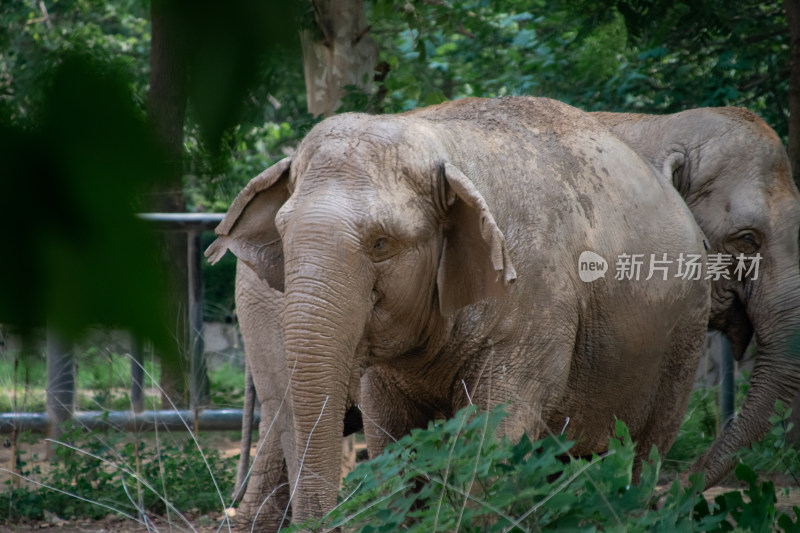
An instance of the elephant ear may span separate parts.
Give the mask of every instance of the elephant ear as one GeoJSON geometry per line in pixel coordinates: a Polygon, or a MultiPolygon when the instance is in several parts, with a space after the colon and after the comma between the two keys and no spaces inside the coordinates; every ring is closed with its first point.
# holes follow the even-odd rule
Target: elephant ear
{"type": "Polygon", "coordinates": [[[680,195],[684,198],[688,195],[690,184],[688,173],[687,156],[683,152],[677,151],[673,151],[665,158],[662,167],[662,173],[673,185],[680,195]]]}
{"type": "Polygon", "coordinates": [[[275,215],[289,197],[288,180],[291,158],[285,158],[267,169],[250,181],[235,199],[224,218],[214,230],[218,237],[206,250],[205,255],[212,264],[217,263],[228,250],[250,267],[273,288],[280,291],[284,290],[284,272],[282,243],[275,224],[275,215]]]}
{"type": "Polygon", "coordinates": [[[516,279],[516,273],[506,248],[505,238],[498,226],[485,200],[471,181],[457,167],[445,162],[444,173],[448,189],[445,200],[448,223],[437,275],[437,282],[440,310],[443,316],[449,316],[460,308],[486,298],[502,296],[510,283],[516,279]]]}

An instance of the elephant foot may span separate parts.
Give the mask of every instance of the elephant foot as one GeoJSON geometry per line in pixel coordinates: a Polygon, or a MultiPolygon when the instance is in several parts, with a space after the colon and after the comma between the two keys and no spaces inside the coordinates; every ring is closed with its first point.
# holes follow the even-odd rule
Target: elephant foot
{"type": "Polygon", "coordinates": [[[266,495],[256,495],[247,493],[238,508],[236,518],[236,530],[246,531],[275,532],[279,531],[281,527],[288,527],[291,522],[291,508],[286,512],[288,498],[275,498],[276,494],[265,500],[266,495]]]}
{"type": "Polygon", "coordinates": [[[282,461],[277,461],[265,454],[256,457],[252,474],[236,514],[237,527],[244,525],[249,530],[269,533],[278,531],[282,527],[288,527],[291,521],[290,492],[286,468],[282,461]]]}

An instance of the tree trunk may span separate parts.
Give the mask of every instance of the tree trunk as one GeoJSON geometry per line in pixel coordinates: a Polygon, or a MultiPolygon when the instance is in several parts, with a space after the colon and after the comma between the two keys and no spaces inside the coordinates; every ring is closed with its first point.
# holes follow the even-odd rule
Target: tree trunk
{"type": "Polygon", "coordinates": [[[346,86],[355,86],[368,92],[370,87],[378,55],[377,45],[368,35],[370,27],[367,25],[363,0],[313,0],[319,35],[310,30],[302,30],[301,36],[308,110],[315,116],[321,115],[330,116],[341,104],[341,99],[347,92],[346,86]]]}
{"type": "MultiPolygon", "coordinates": [[[[170,0],[151,0],[151,27],[150,84],[148,92],[148,115],[168,159],[168,175],[147,201],[146,208],[154,212],[184,212],[186,208],[182,187],[183,161],[183,128],[186,110],[187,90],[187,57],[179,15],[170,0]]],[[[161,384],[165,394],[176,404],[185,405],[186,385],[181,377],[189,374],[188,356],[189,352],[188,314],[187,237],[183,232],[164,232],[163,240],[164,265],[171,282],[170,307],[170,323],[166,324],[170,335],[176,341],[180,358],[178,365],[167,365],[162,368],[161,384]]],[[[169,401],[163,396],[162,403],[165,408],[170,408],[169,401]]]]}
{"type": "MultiPolygon", "coordinates": [[[[794,182],[800,187],[800,0],[784,0],[783,4],[786,14],[790,40],[790,58],[789,103],[788,153],[791,165],[794,182]]],[[[800,445],[800,393],[795,398],[792,407],[793,411],[790,420],[794,425],[794,429],[789,436],[789,440],[796,445],[800,445]]]]}
{"type": "Polygon", "coordinates": [[[800,186],[800,0],[784,0],[783,4],[786,13],[790,40],[790,59],[789,102],[788,154],[790,159],[794,182],[800,186]]]}

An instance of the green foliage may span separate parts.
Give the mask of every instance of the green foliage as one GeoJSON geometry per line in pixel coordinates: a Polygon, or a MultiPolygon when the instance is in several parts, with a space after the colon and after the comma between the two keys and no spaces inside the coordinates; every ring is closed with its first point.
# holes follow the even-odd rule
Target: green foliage
{"type": "Polygon", "coordinates": [[[244,402],[244,369],[240,366],[226,361],[225,363],[209,370],[209,374],[211,401],[214,406],[221,407],[235,407],[240,408],[244,402]]]}
{"type": "Polygon", "coordinates": [[[58,67],[46,92],[46,106],[34,127],[24,128],[0,113],[0,156],[4,163],[4,175],[14,178],[0,180],[0,226],[16,229],[6,233],[5,245],[19,260],[0,262],[0,321],[28,328],[47,323],[69,340],[82,336],[88,324],[125,325],[142,338],[151,338],[165,356],[174,351],[164,326],[166,320],[164,303],[165,283],[157,262],[155,242],[144,222],[136,220],[132,201],[160,178],[163,169],[161,155],[149,134],[141,113],[132,104],[123,73],[83,56],[73,56],[58,67]]]}
{"type": "Polygon", "coordinates": [[[0,358],[0,412],[9,412],[20,411],[24,402],[26,402],[26,411],[44,411],[44,398],[32,402],[30,398],[26,400],[25,395],[30,392],[30,387],[42,387],[46,380],[46,366],[44,358],[32,356],[24,357],[19,354],[9,351],[2,354],[0,358]],[[16,410],[13,405],[14,387],[16,387],[17,403],[16,410]]]}
{"type": "Polygon", "coordinates": [[[732,524],[758,531],[773,527],[776,521],[785,529],[792,519],[775,511],[775,492],[772,483],[758,484],[752,470],[741,466],[736,475],[750,485],[747,502],[735,491],[723,495],[711,506],[702,498],[702,476],[693,476],[689,487],[682,488],[677,481],[666,491],[657,490],[661,458],[654,447],[643,467],[638,485],[631,482],[636,448],[624,423],[618,421],[607,452],[590,460],[568,457],[569,443],[559,436],[550,436],[533,443],[524,436],[517,444],[495,437],[505,414],[502,407],[479,415],[473,406],[461,410],[453,419],[430,424],[393,444],[380,456],[357,467],[346,480],[339,506],[320,523],[303,524],[313,530],[341,526],[349,530],[372,532],[403,530],[416,531],[541,531],[545,530],[680,531],[723,531],[732,524]]]}
{"type": "MultiPolygon", "coordinates": [[[[633,54],[620,76],[628,79],[627,94],[644,109],[668,112],[694,107],[732,105],[745,106],[760,114],[784,137],[787,132],[789,49],[788,25],[781,3],[747,0],[733,3],[722,0],[702,0],[690,2],[661,2],[657,0],[577,0],[570,6],[584,28],[592,28],[610,18],[615,10],[624,18],[633,54]]],[[[615,98],[610,107],[614,108],[627,102],[615,98]]]]}
{"type": "MultiPolygon", "coordinates": [[[[77,355],[76,394],[77,411],[112,410],[130,410],[130,360],[127,356],[95,349],[90,349],[77,355]]],[[[25,357],[5,352],[0,357],[0,412],[44,412],[46,408],[46,362],[44,357],[33,355],[25,357]],[[14,369],[15,361],[17,365],[16,382],[14,369]],[[16,385],[16,405],[14,401],[14,389],[16,385]]],[[[241,406],[243,402],[244,369],[231,361],[209,368],[210,391],[212,404],[217,407],[228,407],[241,406]]],[[[144,361],[145,373],[145,388],[154,387],[160,380],[160,365],[151,358],[144,361]]],[[[160,396],[147,396],[146,409],[158,409],[160,405],[160,396]]]]}
{"type": "Polygon", "coordinates": [[[704,387],[694,389],[691,394],[687,410],[675,441],[664,459],[664,466],[666,471],[677,472],[683,471],[707,449],[717,436],[718,404],[718,388],[714,387],[708,388],[704,387]]]}
{"type": "Polygon", "coordinates": [[[144,102],[149,68],[148,62],[150,37],[147,3],[140,0],[126,0],[111,2],[96,2],[84,0],[59,0],[55,2],[33,3],[21,0],[8,0],[0,4],[0,17],[4,22],[0,30],[0,106],[10,109],[10,118],[15,122],[32,120],[45,103],[47,83],[51,76],[71,53],[78,51],[100,64],[112,65],[129,73],[129,86],[133,91],[132,98],[139,103],[144,102]]]}
{"type": "MultiPolygon", "coordinates": [[[[183,56],[189,72],[184,89],[177,74],[175,90],[184,90],[189,100],[187,180],[210,183],[229,167],[230,154],[259,150],[253,123],[263,128],[268,92],[268,86],[284,77],[285,61],[300,63],[293,16],[299,6],[293,3],[235,0],[221,10],[215,1],[188,2],[127,0],[120,2],[90,2],[83,0],[32,3],[13,0],[0,5],[3,26],[0,30],[0,148],[7,178],[0,181],[0,222],[5,228],[16,227],[5,244],[20,260],[3,262],[0,273],[0,323],[14,323],[28,330],[47,322],[69,342],[80,338],[88,324],[125,326],[141,338],[151,338],[167,361],[176,348],[165,324],[172,323],[162,302],[167,289],[149,230],[133,216],[149,203],[149,194],[163,183],[169,163],[144,121],[150,66],[150,8],[179,9],[177,20],[166,40],[183,56]],[[251,113],[256,89],[261,98],[251,113]]],[[[269,153],[259,155],[243,169],[234,169],[236,191],[243,185],[242,173],[251,177],[274,159],[269,153]]],[[[194,204],[214,203],[213,197],[206,195],[194,204]]],[[[286,112],[291,113],[290,97],[285,99],[286,112]]],[[[224,201],[226,206],[233,195],[228,189],[224,201]]]]}
{"type": "Polygon", "coordinates": [[[755,470],[760,471],[776,472],[790,475],[797,480],[800,476],[800,449],[790,443],[786,436],[792,430],[793,424],[790,420],[792,409],[783,405],[779,399],[775,406],[775,413],[769,419],[773,426],[768,435],[758,442],[753,443],[751,448],[740,451],[740,460],[755,470]]]}
{"type": "MultiPolygon", "coordinates": [[[[589,459],[569,457],[570,443],[561,436],[550,436],[533,443],[525,436],[516,444],[496,437],[505,415],[503,406],[484,414],[469,406],[450,420],[434,422],[389,446],[384,454],[359,466],[347,477],[339,506],[320,523],[303,525],[313,529],[340,526],[357,531],[456,531],[530,531],[539,530],[686,531],[771,530],[798,531],[800,522],[775,509],[776,494],[773,482],[758,482],[748,454],[736,470],[736,478],[748,485],[744,492],[727,491],[709,503],[702,497],[702,476],[694,476],[685,488],[676,481],[667,489],[657,487],[661,473],[659,452],[652,448],[637,485],[631,482],[636,448],[624,423],[617,421],[615,438],[610,439],[607,452],[589,459]]],[[[168,513],[166,501],[181,512],[193,509],[203,513],[223,507],[208,469],[213,473],[222,495],[228,494],[233,482],[233,460],[222,460],[216,452],[206,453],[208,468],[193,441],[168,442],[154,448],[134,436],[94,432],[87,435],[75,430],[61,438],[81,451],[60,446],[51,471],[45,475],[21,459],[20,466],[25,474],[40,480],[50,488],[40,488],[30,485],[0,494],[0,508],[8,508],[9,498],[13,498],[14,518],[40,519],[45,509],[58,509],[58,516],[99,518],[111,512],[107,506],[134,517],[139,507],[151,515],[168,513]]],[[[775,436],[784,435],[789,426],[782,426],[791,412],[777,408],[775,436]]],[[[234,386],[233,370],[220,370],[234,386]]]]}
{"type": "Polygon", "coordinates": [[[539,3],[508,1],[490,3],[474,0],[465,2],[441,3],[410,2],[401,7],[392,1],[375,1],[370,18],[374,21],[372,33],[376,39],[388,72],[377,93],[380,97],[374,106],[380,110],[395,112],[466,96],[492,97],[515,94],[531,94],[555,96],[552,88],[554,77],[563,75],[558,72],[574,72],[577,65],[588,65],[599,72],[614,67],[617,50],[612,47],[597,50],[597,40],[606,42],[605,29],[593,34],[595,41],[591,47],[566,49],[574,37],[574,31],[565,20],[567,16],[563,9],[539,3]]]}
{"type": "Polygon", "coordinates": [[[715,505],[711,507],[704,498],[695,506],[695,519],[698,525],[697,530],[713,532],[732,530],[731,521],[736,524],[737,530],[760,532],[777,531],[776,524],[785,532],[800,530],[800,508],[794,506],[794,511],[797,517],[794,521],[788,514],[775,512],[776,497],[774,484],[770,482],[759,483],[755,472],[747,465],[739,464],[735,472],[737,479],[746,482],[749,487],[742,492],[729,491],[717,496],[714,501],[715,505]]]}
{"type": "Polygon", "coordinates": [[[38,466],[31,469],[23,459],[19,462],[23,475],[37,479],[43,485],[25,484],[12,490],[10,486],[0,492],[0,508],[13,510],[14,516],[8,516],[9,520],[24,518],[38,520],[43,518],[45,511],[53,512],[62,518],[78,517],[98,519],[115,512],[135,519],[139,514],[158,515],[174,511],[185,512],[191,510],[202,512],[222,509],[234,482],[235,470],[231,460],[223,460],[216,450],[201,452],[194,441],[164,443],[152,450],[140,440],[121,434],[94,432],[85,435],[78,429],[62,435],[60,442],[71,443],[70,447],[61,444],[56,447],[56,458],[48,472],[43,475],[38,466]]]}
{"type": "Polygon", "coordinates": [[[192,159],[192,172],[185,177],[185,187],[189,209],[193,211],[206,212],[224,212],[236,196],[248,181],[285,156],[284,149],[288,150],[299,141],[299,136],[292,123],[285,121],[278,123],[273,122],[251,127],[248,131],[238,127],[228,138],[231,144],[230,159],[225,162],[225,175],[208,180],[208,176],[217,170],[212,163],[205,165],[203,148],[191,139],[186,143],[192,159]]]}
{"type": "Polygon", "coordinates": [[[517,0],[444,2],[374,0],[370,5],[373,37],[377,40],[385,70],[374,94],[356,97],[349,106],[394,112],[464,96],[500,96],[508,94],[529,94],[552,97],[589,110],[672,112],[695,106],[743,105],[761,114],[782,135],[786,134],[788,51],[788,28],[780,4],[754,1],[731,3],[720,0],[703,0],[699,2],[617,1],[588,0],[544,2],[522,2],[517,0]]]}

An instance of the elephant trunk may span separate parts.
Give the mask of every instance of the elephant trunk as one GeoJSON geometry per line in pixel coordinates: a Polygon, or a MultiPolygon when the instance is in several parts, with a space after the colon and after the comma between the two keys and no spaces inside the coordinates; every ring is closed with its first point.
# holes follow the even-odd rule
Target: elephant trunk
{"type": "Polygon", "coordinates": [[[296,454],[294,464],[289,467],[292,490],[293,521],[301,522],[310,517],[320,518],[336,505],[341,469],[341,441],[350,377],[357,363],[356,354],[366,323],[372,285],[367,275],[359,275],[352,262],[332,253],[327,257],[316,248],[314,255],[299,253],[300,260],[288,261],[286,295],[284,315],[285,352],[293,404],[296,454]]]}
{"type": "Polygon", "coordinates": [[[712,445],[692,467],[692,471],[704,471],[707,488],[717,483],[733,468],[736,453],[743,447],[747,447],[764,437],[773,427],[769,419],[773,413],[778,399],[788,406],[800,387],[800,274],[795,266],[787,275],[785,279],[777,280],[766,285],[767,290],[747,307],[754,327],[758,349],[755,365],[750,378],[750,386],[741,410],[712,445]]]}

